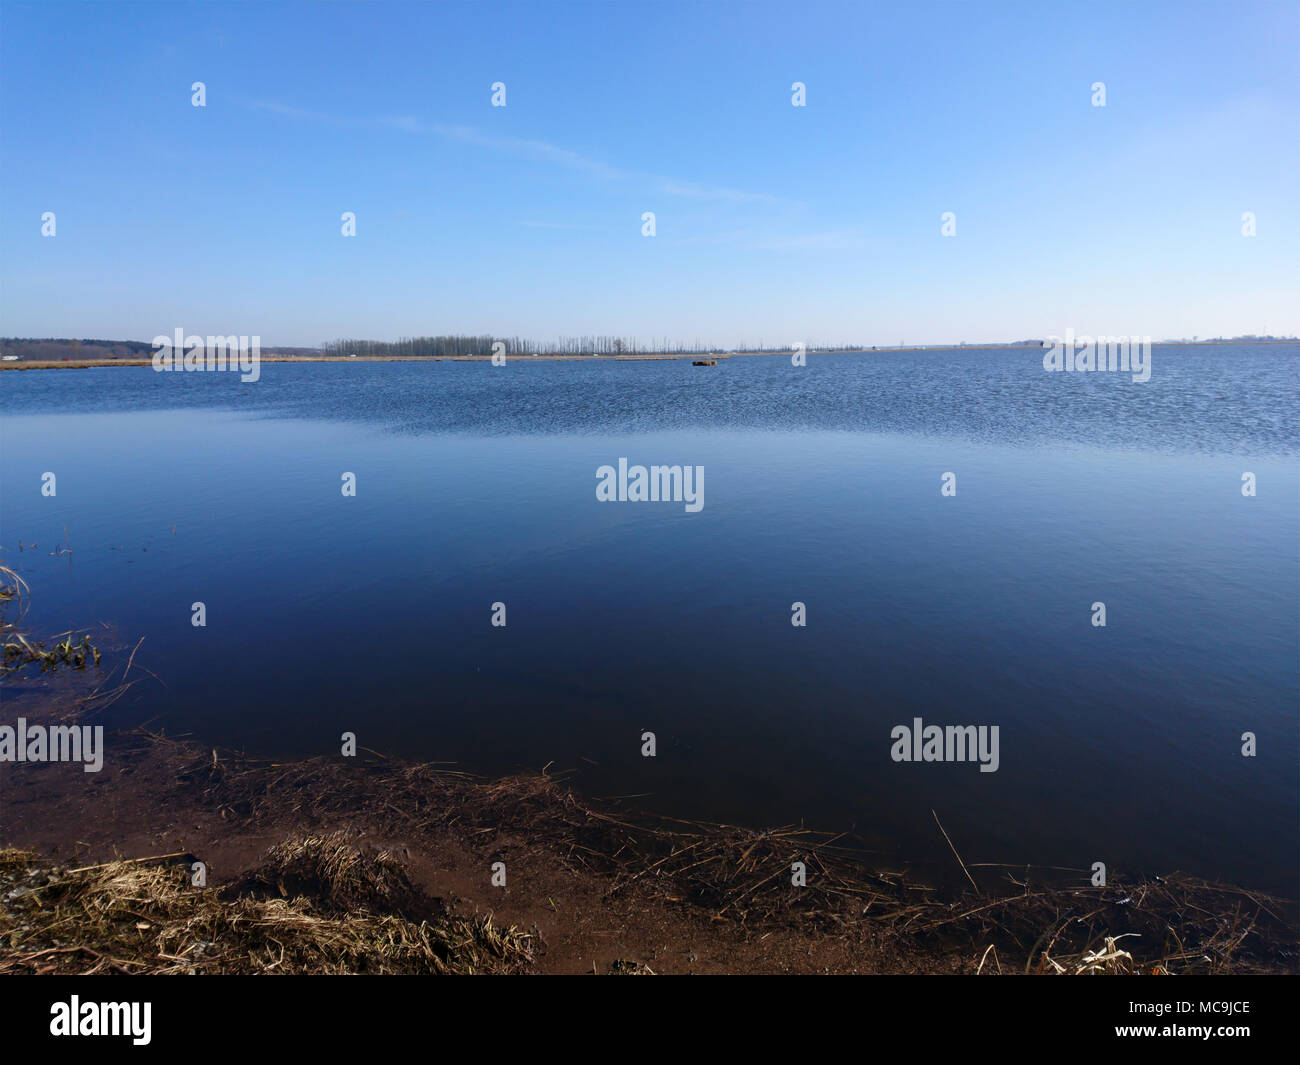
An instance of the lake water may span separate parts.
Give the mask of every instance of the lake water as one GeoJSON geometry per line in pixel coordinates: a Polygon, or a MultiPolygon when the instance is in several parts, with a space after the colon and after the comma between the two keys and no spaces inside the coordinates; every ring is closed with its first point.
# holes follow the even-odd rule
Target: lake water
{"type": "MultiPolygon", "coordinates": [[[[1045,374],[1038,350],[813,355],[801,370],[784,357],[743,357],[700,369],[687,362],[272,364],[250,385],[233,374],[158,374],[147,368],[0,373],[0,561],[17,569],[34,590],[29,626],[47,634],[108,621],[163,683],[138,684],[111,712],[114,724],[146,720],[261,755],[337,753],[343,730],[385,754],[452,761],[479,773],[565,768],[588,795],[646,795],[635,804],[678,815],[761,827],[789,823],[856,831],[883,863],[955,871],[932,808],[966,860],[1156,873],[1179,869],[1296,896],[1300,857],[1300,434],[1300,346],[1157,347],[1146,384],[1120,374],[1045,374]],[[893,761],[891,731],[920,717],[926,724],[999,726],[999,766],[893,761]],[[596,469],[619,461],[705,467],[703,504],[598,501],[596,469]],[[657,734],[657,757],[641,757],[643,731],[657,734]],[[1242,733],[1256,734],[1258,755],[1242,757],[1242,733]],[[806,604],[807,627],[791,625],[793,602],[806,604]],[[45,471],[57,473],[57,496],[40,493],[45,471]],[[340,493],[343,472],[357,475],[355,498],[340,493]],[[506,603],[507,626],[491,625],[493,603],[506,603]],[[195,601],[206,604],[206,627],[190,624],[195,601]],[[1093,626],[1093,602],[1106,603],[1106,627],[1093,626]],[[1245,471],[1256,475],[1258,495],[1242,496],[1245,471]],[[940,494],[944,472],[956,474],[956,495],[940,494]]],[[[9,683],[0,720],[17,715],[23,687],[9,683]]]]}

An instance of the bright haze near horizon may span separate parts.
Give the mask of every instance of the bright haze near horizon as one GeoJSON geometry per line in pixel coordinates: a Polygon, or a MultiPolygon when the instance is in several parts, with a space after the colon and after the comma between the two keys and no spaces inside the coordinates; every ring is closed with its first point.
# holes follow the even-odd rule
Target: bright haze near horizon
{"type": "Polygon", "coordinates": [[[5,4],[0,7],[0,333],[144,340],[173,332],[259,335],[265,345],[312,345],[336,338],[468,333],[540,339],[600,334],[718,346],[994,342],[1076,333],[1173,337],[1300,333],[1298,151],[1300,8],[1293,4],[858,5],[774,4],[5,4]],[[206,107],[191,105],[193,82],[205,83],[206,107]],[[41,236],[43,213],[55,212],[56,236],[41,236]],[[793,83],[806,85],[806,107],[791,106],[793,83]],[[346,211],[356,213],[356,237],[339,232],[346,211]],[[656,235],[642,236],[642,213],[655,213],[656,235]],[[505,83],[506,107],[491,106],[495,82],[505,83]],[[956,236],[941,235],[944,212],[955,214],[956,236]],[[1094,106],[1094,82],[1105,83],[1106,107],[1094,106]],[[1256,236],[1242,235],[1245,213],[1255,215],[1256,236]]]}

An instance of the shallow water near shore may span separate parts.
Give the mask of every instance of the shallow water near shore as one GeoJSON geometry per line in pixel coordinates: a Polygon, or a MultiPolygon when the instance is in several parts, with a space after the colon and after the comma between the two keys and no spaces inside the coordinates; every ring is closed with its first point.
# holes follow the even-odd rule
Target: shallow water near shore
{"type": "MultiPolygon", "coordinates": [[[[140,684],[111,709],[111,723],[149,721],[217,744],[280,757],[337,751],[343,730],[374,750],[493,774],[554,764],[590,795],[638,795],[637,804],[679,816],[758,826],[793,823],[857,831],[886,863],[953,861],[930,811],[936,811],[965,860],[1147,873],[1177,869],[1296,896],[1300,746],[1296,732],[1300,499],[1298,346],[1156,347],[1148,383],[1113,374],[1046,374],[1034,349],[812,356],[802,371],[780,357],[735,358],[704,369],[685,363],[267,364],[255,385],[224,374],[167,375],[136,368],[6,374],[0,384],[0,557],[33,587],[31,623],[46,633],[110,622],[166,685],[140,684]],[[595,470],[623,457],[631,463],[704,466],[704,505],[598,502],[595,470]],[[999,726],[999,765],[893,762],[892,728],[927,724],[999,726]],[[641,757],[643,731],[656,732],[658,756],[641,757]],[[791,627],[793,602],[807,604],[807,627],[791,627]],[[57,496],[40,495],[43,472],[57,473],[57,496]],[[1244,731],[1256,733],[1258,756],[1241,757],[1244,731]],[[357,474],[356,498],[340,494],[342,473],[357,474]],[[957,495],[940,496],[943,472],[957,474],[957,495]],[[506,603],[508,625],[491,626],[492,603],[506,603]],[[1091,625],[1093,602],[1106,602],[1107,627],[1091,625]],[[207,627],[190,625],[193,602],[206,604],[207,627]],[[1243,471],[1258,478],[1256,498],[1241,496],[1243,471]]],[[[7,683],[0,722],[16,717],[23,687],[7,683]]]]}

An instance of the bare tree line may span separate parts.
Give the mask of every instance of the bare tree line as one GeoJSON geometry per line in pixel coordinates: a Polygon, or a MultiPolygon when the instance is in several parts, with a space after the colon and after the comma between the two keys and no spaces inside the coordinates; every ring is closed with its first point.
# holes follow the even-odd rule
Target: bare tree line
{"type": "MultiPolygon", "coordinates": [[[[704,354],[723,350],[752,352],[759,351],[782,352],[792,350],[789,344],[767,346],[761,339],[756,345],[744,340],[731,349],[722,349],[697,340],[693,344],[656,337],[647,346],[636,338],[609,336],[562,337],[554,341],[539,341],[516,337],[445,335],[400,338],[394,342],[343,338],[321,344],[322,354],[335,356],[384,357],[492,356],[495,343],[504,343],[504,353],[509,356],[540,354],[547,355],[571,355],[704,354]]],[[[864,350],[864,345],[808,345],[809,350],[864,350]]]]}

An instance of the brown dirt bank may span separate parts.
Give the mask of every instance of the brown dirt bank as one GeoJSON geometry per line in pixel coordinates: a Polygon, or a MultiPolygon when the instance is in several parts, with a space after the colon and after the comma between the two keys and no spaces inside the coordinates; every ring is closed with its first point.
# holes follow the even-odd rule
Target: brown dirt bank
{"type": "MultiPolygon", "coordinates": [[[[327,972],[772,973],[1053,973],[1092,969],[1145,972],[1295,972],[1293,904],[1183,876],[1093,889],[1084,881],[1050,884],[1031,871],[1009,878],[1004,893],[945,898],[896,874],[871,872],[844,840],[795,829],[757,830],[658,819],[583,799],[546,773],[485,781],[436,764],[407,764],[372,755],[272,763],[147,732],[109,734],[104,771],[85,774],[80,764],[0,764],[0,844],[30,853],[0,853],[0,972],[327,972]],[[192,862],[206,863],[208,887],[190,884],[192,862]],[[791,864],[806,862],[807,887],[791,885],[791,864]],[[506,887],[491,883],[496,862],[505,864],[506,887]]],[[[2,724],[19,713],[10,700],[2,724]]]]}

